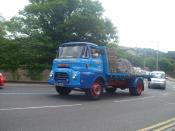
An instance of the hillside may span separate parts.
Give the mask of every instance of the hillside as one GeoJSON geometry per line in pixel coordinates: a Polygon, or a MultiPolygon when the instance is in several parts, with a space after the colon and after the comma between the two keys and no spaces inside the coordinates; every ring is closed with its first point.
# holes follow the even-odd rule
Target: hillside
{"type": "MultiPolygon", "coordinates": [[[[157,54],[157,50],[156,50],[149,48],[135,48],[129,47],[119,46],[119,48],[127,53],[131,54],[132,55],[145,56],[149,57],[150,56],[156,56],[157,54]]],[[[163,52],[159,51],[158,50],[158,54],[162,56],[168,54],[168,53],[163,52]]],[[[173,52],[171,55],[173,56],[173,52]]]]}
{"type": "Polygon", "coordinates": [[[158,53],[158,64],[159,70],[163,70],[172,75],[175,76],[175,51],[170,51],[166,53],[164,52],[158,51],[157,53],[157,50],[146,48],[136,48],[128,47],[118,46],[116,50],[117,50],[117,54],[119,58],[125,58],[129,60],[132,64],[133,66],[137,66],[148,69],[149,70],[156,70],[157,56],[158,53]]]}

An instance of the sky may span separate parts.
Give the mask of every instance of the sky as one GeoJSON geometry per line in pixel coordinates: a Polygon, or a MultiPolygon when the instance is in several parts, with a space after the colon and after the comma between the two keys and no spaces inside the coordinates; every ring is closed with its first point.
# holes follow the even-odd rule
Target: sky
{"type": "MultiPolygon", "coordinates": [[[[169,51],[175,51],[175,37],[174,39],[175,33],[175,1],[173,0],[99,0],[102,4],[105,10],[104,16],[110,19],[117,28],[118,32],[119,40],[119,45],[124,46],[132,47],[151,48],[162,51],[166,52],[169,51]]],[[[13,16],[18,14],[18,11],[23,9],[25,5],[29,4],[28,0],[0,0],[0,15],[1,15],[7,19],[9,19],[13,16]]]]}

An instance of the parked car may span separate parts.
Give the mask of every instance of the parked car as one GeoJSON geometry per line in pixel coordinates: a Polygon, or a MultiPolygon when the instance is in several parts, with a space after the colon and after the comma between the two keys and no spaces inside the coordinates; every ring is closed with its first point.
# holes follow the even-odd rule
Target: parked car
{"type": "Polygon", "coordinates": [[[3,86],[5,81],[5,78],[1,72],[0,74],[0,86],[3,86]]]}
{"type": "Polygon", "coordinates": [[[148,88],[154,88],[152,87],[156,88],[157,87],[162,89],[166,89],[166,75],[164,71],[152,71],[150,74],[150,76],[148,80],[148,88]]]}

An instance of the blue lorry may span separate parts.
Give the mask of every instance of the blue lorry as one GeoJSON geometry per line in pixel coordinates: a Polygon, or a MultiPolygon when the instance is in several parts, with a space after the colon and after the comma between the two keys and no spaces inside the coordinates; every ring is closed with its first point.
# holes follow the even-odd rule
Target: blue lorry
{"type": "Polygon", "coordinates": [[[104,90],[109,93],[114,93],[117,88],[124,89],[129,89],[130,94],[136,96],[140,96],[144,88],[144,84],[143,77],[139,75],[132,74],[126,73],[120,73],[116,71],[115,62],[111,63],[111,59],[116,59],[114,56],[110,57],[110,51],[108,51],[107,47],[103,46],[98,46],[97,44],[85,42],[71,42],[67,43],[64,43],[59,46],[57,55],[53,62],[52,69],[50,73],[48,83],[55,86],[56,90],[60,95],[64,96],[68,95],[73,90],[79,91],[83,91],[89,98],[94,99],[99,99],[103,93],[104,90]],[[113,64],[114,66],[110,66],[113,64]]]}

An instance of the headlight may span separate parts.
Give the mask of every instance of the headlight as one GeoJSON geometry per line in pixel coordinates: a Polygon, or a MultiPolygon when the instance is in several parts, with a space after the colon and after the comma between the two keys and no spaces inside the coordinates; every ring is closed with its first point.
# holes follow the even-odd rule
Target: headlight
{"type": "Polygon", "coordinates": [[[77,77],[77,73],[76,72],[72,72],[72,79],[76,79],[77,77]]]}
{"type": "Polygon", "coordinates": [[[49,75],[50,78],[53,77],[53,71],[51,71],[49,75]]]}

